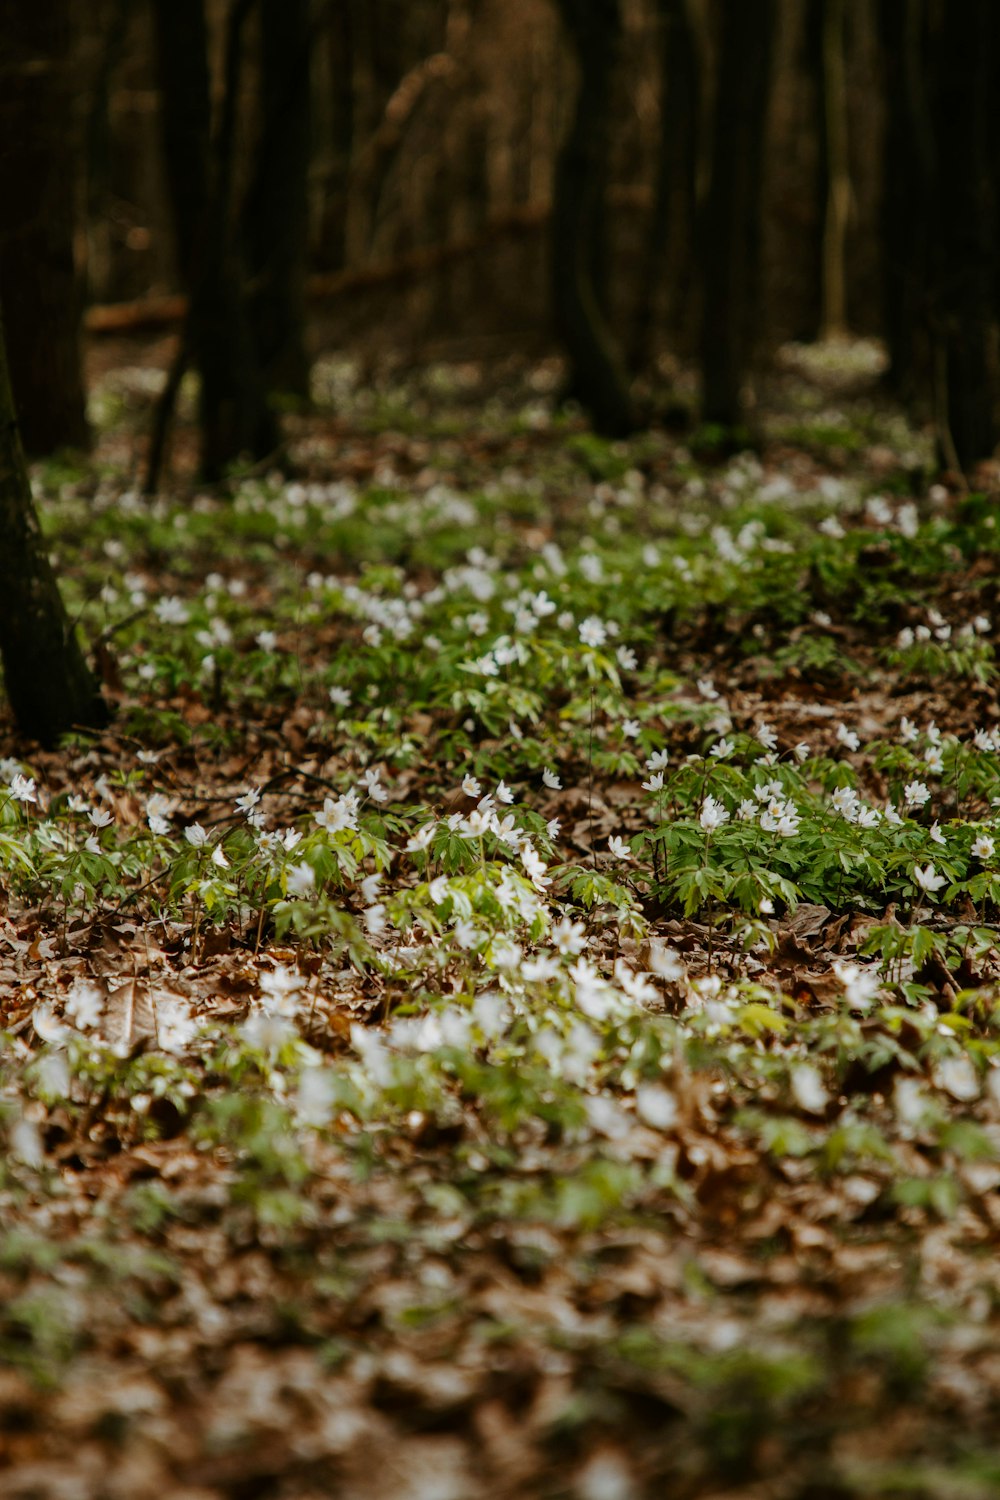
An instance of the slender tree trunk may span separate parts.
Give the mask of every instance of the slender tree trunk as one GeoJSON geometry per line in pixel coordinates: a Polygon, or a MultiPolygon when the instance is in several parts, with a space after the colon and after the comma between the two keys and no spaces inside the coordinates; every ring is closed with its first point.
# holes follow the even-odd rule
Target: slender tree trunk
{"type": "Polygon", "coordinates": [[[620,0],[559,0],[559,9],[576,55],[580,76],[574,118],[556,163],[552,213],[551,266],[555,322],[570,359],[572,392],[589,411],[598,430],[613,436],[624,435],[636,425],[626,374],[603,310],[609,304],[607,287],[595,283],[595,273],[601,276],[599,245],[605,211],[603,161],[611,128],[611,88],[621,33],[620,0]]]}
{"type": "Polygon", "coordinates": [[[188,344],[200,374],[201,473],[207,481],[218,480],[241,455],[264,458],[278,446],[278,429],[266,395],[247,313],[244,273],[234,221],[232,176],[243,27],[255,0],[232,0],[227,25],[224,85],[218,130],[211,127],[205,0],[153,0],[165,158],[176,229],[178,265],[190,295],[188,344]]]}
{"type": "Polygon", "coordinates": [[[310,61],[311,29],[309,0],[261,0],[261,117],[255,174],[243,215],[250,291],[249,316],[267,391],[306,397],[309,389],[309,365],[305,345],[305,296],[308,237],[308,181],[311,135],[310,118],[310,61]]]}
{"type": "Polygon", "coordinates": [[[661,41],[660,71],[661,77],[660,133],[653,205],[642,267],[631,363],[638,370],[651,365],[656,333],[670,317],[670,311],[684,307],[691,295],[696,197],[701,83],[698,52],[687,0],[658,0],[661,41]]]}
{"type": "Polygon", "coordinates": [[[930,236],[937,153],[930,111],[925,0],[880,0],[879,21],[885,84],[886,114],[881,225],[884,315],[889,358],[888,385],[910,408],[929,410],[931,402],[931,365],[928,338],[930,303],[930,236]]]}
{"type": "Polygon", "coordinates": [[[822,41],[822,93],[824,120],[822,136],[826,158],[826,188],[822,256],[822,336],[827,339],[844,337],[848,321],[845,251],[851,200],[851,187],[848,147],[848,125],[845,68],[845,23],[844,0],[823,0],[822,41]]]}
{"type": "Polygon", "coordinates": [[[719,50],[712,123],[711,176],[701,221],[699,256],[702,269],[702,326],[701,330],[702,416],[706,422],[735,428],[743,418],[741,390],[753,354],[759,255],[763,146],[769,90],[775,0],[723,0],[719,7],[719,50]]]}
{"type": "Polygon", "coordinates": [[[3,326],[0,322],[0,537],[0,648],[6,692],[18,726],[23,733],[49,745],[74,727],[97,728],[108,722],[108,709],[88,668],[66,614],[36,516],[16,419],[5,352],[3,326]]]}
{"type": "Polygon", "coordinates": [[[31,455],[42,456],[65,447],[85,448],[88,444],[79,332],[80,302],[73,247],[75,220],[74,121],[70,67],[71,28],[69,0],[0,0],[0,297],[6,312],[9,363],[24,446],[31,455]]]}
{"type": "Polygon", "coordinates": [[[977,462],[992,455],[1000,435],[997,418],[998,401],[996,271],[998,249],[996,187],[996,165],[991,154],[994,95],[995,0],[967,0],[960,10],[946,9],[937,53],[940,81],[936,102],[940,163],[936,225],[938,239],[936,273],[937,298],[935,335],[940,354],[937,368],[945,371],[946,389],[940,393],[955,457],[967,474],[977,462]]]}

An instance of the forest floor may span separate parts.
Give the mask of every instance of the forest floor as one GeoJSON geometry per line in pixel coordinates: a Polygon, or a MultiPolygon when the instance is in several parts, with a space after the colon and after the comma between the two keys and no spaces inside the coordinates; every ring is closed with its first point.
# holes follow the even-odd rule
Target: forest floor
{"type": "Polygon", "coordinates": [[[102,437],[93,465],[41,468],[35,483],[71,610],[94,647],[116,715],[112,729],[43,753],[0,729],[0,1494],[12,1500],[493,1500],[995,1496],[1000,1488],[1000,718],[995,657],[1000,600],[995,499],[934,482],[929,444],[867,390],[871,350],[790,355],[755,454],[712,455],[710,433],[606,444],[554,409],[555,370],[448,366],[365,384],[347,360],[319,367],[317,412],[288,419],[297,476],[237,475],[225,496],[176,484],[154,502],[137,494],[135,464],[154,378],[142,369],[106,371],[93,402],[102,437]]]}

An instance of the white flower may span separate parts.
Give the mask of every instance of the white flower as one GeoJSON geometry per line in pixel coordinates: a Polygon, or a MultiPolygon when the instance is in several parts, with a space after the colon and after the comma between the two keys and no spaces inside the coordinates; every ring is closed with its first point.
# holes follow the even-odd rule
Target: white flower
{"type": "Polygon", "coordinates": [[[514,802],[514,792],[501,780],[498,784],[496,789],[495,796],[497,802],[508,805],[514,802]]]}
{"type": "Polygon", "coordinates": [[[756,732],[756,737],[759,743],[768,751],[772,751],[776,749],[778,742],[777,735],[774,729],[771,725],[765,723],[758,726],[756,732]]]}
{"type": "Polygon", "coordinates": [[[930,800],[931,793],[925,784],[918,780],[914,780],[904,785],[904,800],[906,805],[923,806],[930,800]]]}
{"type": "Polygon", "coordinates": [[[579,638],[584,645],[595,648],[602,646],[607,638],[607,627],[597,616],[590,616],[579,625],[579,638]]]}
{"type": "Polygon", "coordinates": [[[322,812],[314,814],[314,822],[329,833],[334,833],[346,829],[355,829],[357,825],[357,812],[356,799],[346,795],[338,799],[329,797],[325,798],[322,812]]]}
{"type": "Polygon", "coordinates": [[[794,748],[794,753],[796,760],[800,763],[804,762],[810,755],[811,749],[808,742],[803,741],[797,743],[794,748]]]}
{"type": "Polygon", "coordinates": [[[838,979],[844,987],[846,1000],[853,1009],[864,1011],[869,1009],[880,988],[877,974],[872,970],[854,964],[838,962],[834,964],[834,971],[838,979]]]}
{"type": "Polygon", "coordinates": [[[520,854],[521,861],[530,879],[537,889],[542,889],[551,883],[551,877],[545,876],[546,865],[529,841],[525,840],[521,847],[520,854]]]}
{"type": "Polygon", "coordinates": [[[289,866],[286,871],[286,885],[287,893],[294,898],[305,898],[312,892],[315,886],[315,871],[306,861],[289,866]]]}
{"type": "Polygon", "coordinates": [[[842,744],[850,751],[855,751],[859,749],[860,741],[858,735],[842,722],[838,725],[836,732],[836,738],[838,742],[842,744]]]}
{"type": "Polygon", "coordinates": [[[801,1109],[809,1113],[823,1113],[829,1101],[829,1095],[825,1087],[821,1076],[817,1069],[807,1064],[802,1064],[793,1069],[791,1080],[792,1092],[796,1102],[801,1109]]]}
{"type": "Polygon", "coordinates": [[[255,639],[256,644],[265,652],[273,652],[277,645],[278,637],[274,631],[268,629],[260,631],[256,634],[255,639]]]}
{"type": "Polygon", "coordinates": [[[179,598],[168,596],[158,600],[154,607],[154,613],[161,624],[185,624],[190,616],[186,605],[179,598]]]}
{"type": "Polygon", "coordinates": [[[100,829],[109,826],[113,821],[113,815],[105,810],[91,809],[88,814],[89,821],[95,828],[100,829]]]}
{"type": "Polygon", "coordinates": [[[932,1076],[935,1085],[960,1102],[970,1102],[978,1097],[980,1092],[979,1078],[974,1065],[969,1057],[965,1054],[943,1060],[935,1066],[932,1076]]]}
{"type": "Polygon", "coordinates": [[[247,816],[261,800],[261,792],[256,787],[251,787],[247,792],[235,799],[235,808],[247,816]]]}
{"type": "Polygon", "coordinates": [[[924,891],[928,893],[934,893],[946,884],[946,878],[936,873],[933,863],[928,863],[925,867],[915,866],[913,872],[913,878],[916,884],[924,891]]]}
{"type": "Polygon", "coordinates": [[[730,815],[723,805],[710,795],[704,799],[700,813],[699,820],[702,828],[707,831],[711,831],[728,821],[730,815]]]}
{"type": "Polygon", "coordinates": [[[227,870],[230,866],[220,843],[214,847],[211,857],[211,863],[218,868],[227,870]]]}
{"type": "Polygon", "coordinates": [[[663,788],[664,782],[664,777],[662,772],[657,772],[646,781],[642,783],[642,789],[651,792],[657,792],[663,788]]]}
{"type": "Polygon", "coordinates": [[[711,747],[710,754],[719,759],[727,758],[732,752],[734,748],[734,743],[724,736],[716,744],[711,747]]]}
{"type": "Polygon", "coordinates": [[[157,1044],[161,1050],[173,1054],[181,1053],[188,1046],[197,1034],[198,1026],[189,1009],[181,1000],[173,997],[166,997],[155,1001],[155,1012],[157,1044]]]}
{"type": "Polygon", "coordinates": [[[973,856],[984,862],[992,859],[995,849],[994,839],[985,834],[980,834],[972,845],[971,851],[973,856]]]}
{"type": "Polygon", "coordinates": [[[659,1130],[668,1130],[676,1123],[678,1112],[676,1097],[662,1086],[651,1084],[638,1086],[635,1093],[636,1111],[640,1119],[650,1127],[659,1130]]]}
{"type": "Polygon", "coordinates": [[[709,701],[713,701],[719,699],[719,694],[711,678],[706,678],[697,679],[697,687],[698,691],[702,697],[709,701]]]}
{"type": "Polygon", "coordinates": [[[632,857],[632,852],[625,840],[619,836],[613,836],[609,838],[608,847],[611,854],[614,858],[625,861],[631,861],[632,857]]]}
{"type": "Polygon", "coordinates": [[[36,781],[32,778],[27,778],[19,773],[15,773],[10,781],[9,794],[15,801],[26,803],[30,802],[37,803],[36,788],[36,781]]]}
{"type": "Polygon", "coordinates": [[[929,833],[930,840],[935,843],[942,846],[946,846],[946,841],[940,829],[939,823],[935,820],[932,824],[929,833]]]}
{"type": "Polygon", "coordinates": [[[463,778],[461,786],[462,793],[471,798],[478,799],[481,795],[482,790],[480,783],[475,776],[468,774],[463,778]]]}
{"type": "Polygon", "coordinates": [[[284,965],[278,965],[271,971],[262,971],[258,976],[258,982],[261,993],[261,1004],[267,1014],[289,1017],[294,1016],[298,1008],[298,993],[305,984],[305,977],[284,965]]]}
{"type": "Polygon", "coordinates": [[[900,722],[900,738],[902,743],[907,744],[913,743],[918,737],[918,728],[904,715],[900,722]]]}
{"type": "Polygon", "coordinates": [[[385,803],[388,799],[388,795],[380,782],[380,771],[376,768],[368,767],[363,773],[363,793],[377,803],[385,803]]]}
{"type": "Polygon", "coordinates": [[[427,849],[433,838],[437,824],[432,820],[421,826],[415,834],[410,838],[405,846],[405,852],[415,852],[427,849]]]}
{"type": "Polygon", "coordinates": [[[104,999],[98,987],[89,981],[82,979],[76,979],[67,994],[64,1006],[65,1013],[79,1029],[97,1026],[103,1013],[104,999]]]}
{"type": "Polygon", "coordinates": [[[637,738],[641,732],[641,726],[638,720],[631,719],[625,719],[622,724],[622,733],[627,738],[637,738]]]}
{"type": "Polygon", "coordinates": [[[365,909],[362,915],[366,929],[371,936],[377,936],[384,931],[387,921],[385,904],[381,903],[375,903],[365,909]]]}
{"type": "Polygon", "coordinates": [[[634,670],[638,664],[638,659],[634,650],[627,646],[622,645],[617,648],[616,653],[616,659],[620,668],[627,671],[634,670]]]}
{"type": "Polygon", "coordinates": [[[542,779],[545,786],[550,789],[555,790],[561,789],[562,783],[557,773],[547,766],[543,771],[542,775],[542,779]]]}
{"type": "Polygon", "coordinates": [[[665,946],[661,939],[653,937],[649,941],[648,968],[653,974],[667,981],[674,982],[684,978],[687,969],[675,949],[665,946]]]}
{"type": "Polygon", "coordinates": [[[473,922],[467,919],[461,919],[455,924],[454,935],[460,947],[467,951],[473,951],[483,944],[484,936],[473,922]]]}
{"type": "Polygon", "coordinates": [[[552,940],[558,952],[568,956],[578,956],[586,944],[586,935],[583,923],[563,919],[552,928],[551,935],[552,940]]]}
{"type": "Polygon", "coordinates": [[[184,828],[184,836],[187,842],[194,847],[201,847],[206,844],[208,837],[206,830],[199,823],[194,823],[184,828]]]}
{"type": "Polygon", "coordinates": [[[335,706],[343,708],[349,707],[351,702],[351,697],[349,692],[345,688],[336,685],[329,687],[328,694],[329,701],[335,706]]]}
{"type": "Polygon", "coordinates": [[[669,762],[669,753],[665,749],[661,749],[654,752],[646,761],[646,769],[654,773],[665,769],[669,762]]]}
{"type": "Polygon", "coordinates": [[[41,1040],[52,1045],[61,1045],[68,1037],[71,1031],[56,1016],[52,1005],[48,1002],[41,1002],[35,1006],[31,1017],[34,1030],[41,1040]]]}

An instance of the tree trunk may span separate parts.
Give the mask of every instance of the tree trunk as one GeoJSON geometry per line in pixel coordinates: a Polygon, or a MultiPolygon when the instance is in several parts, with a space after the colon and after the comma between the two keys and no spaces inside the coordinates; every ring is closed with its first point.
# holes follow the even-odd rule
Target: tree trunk
{"type": "Polygon", "coordinates": [[[774,0],[740,0],[736,5],[724,0],[719,7],[719,50],[712,123],[711,177],[701,220],[699,258],[702,269],[702,318],[701,337],[702,415],[705,422],[732,428],[740,425],[743,417],[741,390],[753,353],[759,257],[763,145],[767,111],[774,18],[774,0]]]}
{"type": "Polygon", "coordinates": [[[953,445],[954,455],[967,474],[978,461],[991,457],[998,441],[998,377],[996,347],[997,308],[995,299],[997,251],[996,165],[991,152],[996,17],[994,0],[969,0],[961,9],[947,8],[937,49],[940,83],[936,98],[939,148],[939,189],[936,219],[937,230],[935,340],[939,353],[937,369],[944,372],[945,389],[938,394],[948,430],[939,434],[953,445]]]}
{"type": "Polygon", "coordinates": [[[310,55],[311,33],[309,0],[261,0],[261,93],[260,126],[254,178],[243,215],[250,291],[249,314],[265,386],[269,392],[308,397],[309,365],[305,345],[305,293],[308,238],[308,181],[310,150],[310,55]]]}
{"type": "Polygon", "coordinates": [[[190,294],[187,341],[201,378],[199,409],[202,478],[214,482],[241,456],[263,459],[278,446],[278,426],[268,403],[247,313],[243,271],[232,204],[232,173],[243,26],[255,0],[233,0],[228,17],[224,85],[218,129],[212,133],[205,0],[154,0],[163,140],[177,240],[178,268],[190,294]]]}
{"type": "Polygon", "coordinates": [[[0,322],[0,537],[0,653],[6,691],[17,725],[23,733],[49,745],[74,727],[99,728],[108,721],[108,709],[88,668],[65,611],[36,516],[15,415],[5,351],[3,326],[0,322]]]}
{"type": "Polygon", "coordinates": [[[930,300],[930,234],[936,161],[936,148],[928,95],[925,6],[922,0],[881,0],[879,19],[885,83],[886,113],[882,201],[882,245],[884,318],[889,357],[888,386],[908,406],[926,415],[931,403],[930,352],[928,342],[930,300]]]}
{"type": "Polygon", "coordinates": [[[651,365],[656,333],[667,322],[673,322],[671,314],[684,308],[690,298],[696,204],[698,148],[701,85],[698,52],[687,0],[658,0],[661,40],[660,74],[661,78],[660,129],[654,198],[642,269],[632,354],[633,369],[645,369],[651,365]]]}
{"type": "Polygon", "coordinates": [[[74,121],[70,67],[71,26],[68,0],[0,0],[0,34],[4,41],[0,58],[0,298],[6,313],[9,365],[24,447],[32,456],[44,456],[66,447],[84,448],[89,444],[80,348],[80,299],[73,252],[75,221],[74,121]]]}
{"type": "Polygon", "coordinates": [[[824,115],[822,138],[826,160],[825,165],[826,192],[822,252],[822,336],[826,339],[842,338],[846,335],[848,319],[845,251],[851,200],[845,67],[845,23],[844,0],[823,0],[822,39],[822,95],[824,115]]]}
{"type": "Polygon", "coordinates": [[[602,273],[600,247],[605,209],[603,168],[607,141],[612,130],[611,87],[621,33],[620,0],[559,0],[559,8],[577,58],[580,76],[573,122],[557,158],[552,206],[551,267],[555,321],[571,362],[571,391],[590,412],[596,429],[610,436],[625,436],[635,425],[626,374],[603,311],[608,304],[608,287],[594,282],[602,273]]]}

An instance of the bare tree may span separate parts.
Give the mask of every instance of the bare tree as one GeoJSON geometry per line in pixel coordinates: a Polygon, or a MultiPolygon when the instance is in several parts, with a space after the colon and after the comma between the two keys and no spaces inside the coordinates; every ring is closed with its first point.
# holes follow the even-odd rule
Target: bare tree
{"type": "Polygon", "coordinates": [[[6,311],[8,349],[23,443],[28,452],[39,457],[66,447],[84,448],[88,442],[79,335],[80,303],[73,248],[75,213],[70,1],[0,0],[0,259],[0,292],[6,311]]]}
{"type": "Polygon", "coordinates": [[[556,163],[552,213],[551,270],[556,326],[570,359],[572,392],[589,411],[598,430],[615,437],[628,433],[635,425],[626,372],[607,319],[609,295],[604,247],[607,149],[613,128],[611,90],[622,27],[619,0],[559,0],[559,9],[579,67],[579,81],[574,116],[556,163]]]}
{"type": "Polygon", "coordinates": [[[741,0],[735,4],[722,2],[717,5],[718,53],[712,121],[711,176],[703,212],[698,257],[702,271],[702,325],[701,330],[702,414],[705,421],[727,427],[739,426],[743,416],[741,393],[753,350],[758,281],[762,188],[762,157],[771,68],[775,0],[741,0]]]}
{"type": "Polygon", "coordinates": [[[36,514],[17,424],[6,358],[3,327],[0,321],[0,536],[0,653],[7,696],[20,730],[48,745],[75,727],[98,728],[108,721],[108,712],[65,612],[36,514]]]}

